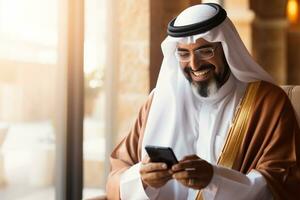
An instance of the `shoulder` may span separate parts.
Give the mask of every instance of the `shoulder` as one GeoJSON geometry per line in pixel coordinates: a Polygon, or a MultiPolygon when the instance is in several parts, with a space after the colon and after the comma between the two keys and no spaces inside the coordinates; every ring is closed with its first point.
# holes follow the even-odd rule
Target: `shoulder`
{"type": "Polygon", "coordinates": [[[283,108],[290,105],[291,103],[286,93],[280,86],[264,81],[260,81],[260,82],[256,97],[256,104],[262,104],[265,106],[272,108],[272,107],[283,108]]]}
{"type": "Polygon", "coordinates": [[[284,90],[279,86],[271,83],[269,82],[264,81],[260,81],[260,85],[258,91],[258,95],[265,98],[270,99],[278,100],[279,99],[288,99],[288,97],[284,90]]]}
{"type": "Polygon", "coordinates": [[[281,95],[285,94],[284,90],[279,86],[269,82],[264,81],[260,81],[260,91],[263,91],[267,93],[274,94],[272,93],[277,94],[281,94],[281,95]]]}

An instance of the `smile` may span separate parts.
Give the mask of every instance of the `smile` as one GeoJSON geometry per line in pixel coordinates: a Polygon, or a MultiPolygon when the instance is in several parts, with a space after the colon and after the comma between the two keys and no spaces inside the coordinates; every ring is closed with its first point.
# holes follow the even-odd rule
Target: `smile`
{"type": "Polygon", "coordinates": [[[206,70],[199,71],[195,71],[191,72],[194,73],[192,74],[198,77],[201,76],[203,76],[209,73],[210,69],[204,69],[206,70]]]}
{"type": "Polygon", "coordinates": [[[211,73],[213,69],[211,68],[208,68],[204,69],[195,71],[191,71],[190,69],[190,75],[191,79],[195,82],[199,82],[208,80],[211,76],[211,73]]]}

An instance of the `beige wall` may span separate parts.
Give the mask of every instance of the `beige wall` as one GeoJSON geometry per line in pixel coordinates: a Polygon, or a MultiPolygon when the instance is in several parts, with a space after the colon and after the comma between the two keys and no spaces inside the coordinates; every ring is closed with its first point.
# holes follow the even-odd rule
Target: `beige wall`
{"type": "Polygon", "coordinates": [[[252,10],[250,10],[249,4],[248,0],[226,0],[224,6],[226,10],[229,17],[235,26],[240,36],[246,47],[251,54],[252,51],[252,34],[251,25],[254,18],[254,14],[252,10]]]}
{"type": "Polygon", "coordinates": [[[278,84],[287,84],[287,74],[288,68],[287,64],[286,47],[287,46],[286,35],[288,24],[285,13],[286,0],[274,0],[270,5],[269,1],[251,0],[249,5],[255,14],[255,18],[252,25],[252,33],[253,54],[259,64],[268,72],[269,72],[278,84]]]}
{"type": "Polygon", "coordinates": [[[178,1],[170,0],[151,0],[150,3],[150,61],[150,89],[155,88],[156,81],[160,68],[162,60],[161,43],[167,35],[167,26],[170,20],[176,16],[183,10],[188,7],[192,5],[197,4],[202,1],[196,0],[182,0],[178,1]]]}
{"type": "Polygon", "coordinates": [[[287,39],[288,43],[287,43],[288,69],[288,77],[287,84],[289,84],[300,85],[300,22],[297,27],[291,28],[289,30],[287,34],[287,39]]]}
{"type": "Polygon", "coordinates": [[[118,1],[118,12],[119,18],[118,22],[119,30],[119,65],[118,84],[118,93],[117,102],[118,106],[117,110],[119,138],[127,134],[137,115],[139,109],[148,96],[149,86],[149,52],[150,36],[149,32],[150,28],[149,23],[149,0],[128,0],[126,1],[118,1]]]}

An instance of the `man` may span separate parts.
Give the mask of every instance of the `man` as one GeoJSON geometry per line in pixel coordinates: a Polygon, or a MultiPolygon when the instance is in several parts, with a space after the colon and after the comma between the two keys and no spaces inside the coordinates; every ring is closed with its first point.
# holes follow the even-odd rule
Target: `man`
{"type": "Polygon", "coordinates": [[[300,187],[300,170],[299,166],[300,144],[300,132],[294,111],[288,98],[280,88],[274,85],[272,79],[250,56],[223,8],[216,4],[200,4],[186,9],[176,18],[169,23],[168,30],[168,36],[162,44],[164,58],[155,90],[150,95],[148,100],[142,108],[135,124],[128,136],[116,147],[111,156],[111,163],[112,167],[107,184],[108,199],[223,199],[300,199],[297,191],[300,187]],[[180,161],[170,169],[163,163],[157,163],[151,162],[144,149],[145,145],[153,145],[171,147],[180,161]]]}

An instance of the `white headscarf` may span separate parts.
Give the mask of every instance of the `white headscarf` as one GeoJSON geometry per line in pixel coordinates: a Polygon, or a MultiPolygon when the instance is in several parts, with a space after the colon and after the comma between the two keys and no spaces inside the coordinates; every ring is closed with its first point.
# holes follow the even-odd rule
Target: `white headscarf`
{"type": "MultiPolygon", "coordinates": [[[[231,71],[235,78],[245,83],[261,80],[274,83],[272,77],[257,64],[250,55],[229,18],[226,18],[220,25],[202,34],[182,38],[175,38],[168,35],[161,45],[164,57],[155,89],[155,92],[150,111],[145,132],[144,145],[151,143],[156,139],[160,140],[160,138],[153,138],[152,133],[158,133],[162,135],[170,133],[172,135],[176,128],[181,123],[177,123],[181,110],[186,108],[193,100],[188,98],[192,95],[190,83],[184,77],[178,61],[175,56],[175,52],[177,43],[194,43],[197,39],[202,38],[210,42],[221,42],[225,56],[231,71]]],[[[215,15],[214,9],[209,6],[204,4],[200,4],[188,8],[181,13],[177,18],[174,24],[176,26],[180,26],[187,25],[203,21],[215,15]]],[[[145,152],[143,148],[143,155],[145,152]]]]}
{"type": "MultiPolygon", "coordinates": [[[[146,154],[144,148],[145,145],[155,145],[172,147],[179,160],[184,156],[195,153],[195,148],[190,146],[194,143],[198,133],[195,130],[195,123],[194,114],[196,109],[195,96],[192,91],[190,82],[185,78],[178,62],[175,56],[176,47],[178,43],[194,43],[197,39],[202,38],[210,42],[221,42],[225,56],[232,74],[230,79],[232,83],[225,84],[220,88],[216,94],[211,97],[206,98],[202,98],[204,104],[209,104],[211,99],[218,98],[226,99],[230,91],[230,84],[235,84],[232,79],[246,83],[258,80],[262,80],[270,82],[274,82],[270,75],[263,70],[253,59],[248,52],[230,19],[226,18],[221,24],[210,30],[204,33],[182,38],[176,38],[169,36],[163,41],[161,45],[164,57],[154,93],[154,95],[146,126],[143,142],[142,157],[146,154]]],[[[207,5],[201,4],[186,9],[178,16],[174,24],[176,26],[181,26],[201,22],[215,15],[214,9],[207,5]]],[[[223,108],[224,106],[220,106],[220,112],[231,112],[237,104],[235,103],[228,108],[223,108]]],[[[219,124],[215,123],[212,129],[219,128],[224,128],[219,124]]],[[[173,184],[172,188],[181,187],[180,185],[173,184]]],[[[225,103],[226,107],[231,103],[225,103]]],[[[231,95],[226,102],[230,101],[231,95]]],[[[217,113],[214,117],[218,118],[217,113]]],[[[211,120],[215,122],[219,120],[211,120]]]]}

